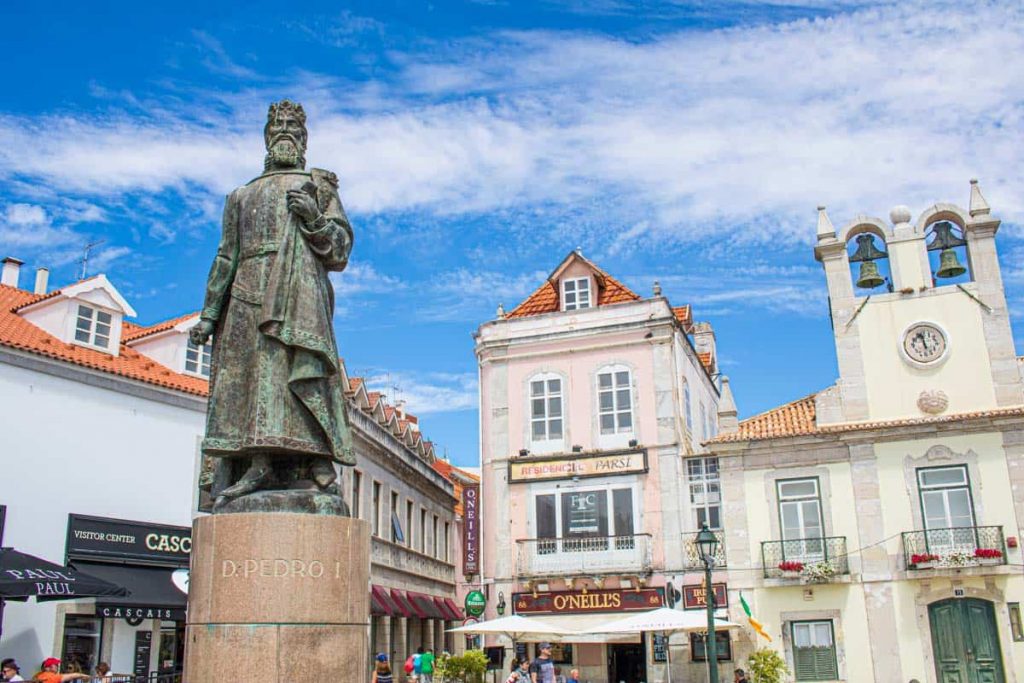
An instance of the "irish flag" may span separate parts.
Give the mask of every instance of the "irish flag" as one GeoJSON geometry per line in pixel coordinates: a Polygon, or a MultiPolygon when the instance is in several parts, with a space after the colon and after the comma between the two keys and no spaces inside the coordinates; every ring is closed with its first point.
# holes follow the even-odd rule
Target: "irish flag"
{"type": "Polygon", "coordinates": [[[748,618],[751,627],[759,634],[769,641],[773,641],[771,637],[764,629],[762,624],[753,617],[751,610],[748,604],[741,593],[740,596],[740,602],[742,607],[748,618]]]}

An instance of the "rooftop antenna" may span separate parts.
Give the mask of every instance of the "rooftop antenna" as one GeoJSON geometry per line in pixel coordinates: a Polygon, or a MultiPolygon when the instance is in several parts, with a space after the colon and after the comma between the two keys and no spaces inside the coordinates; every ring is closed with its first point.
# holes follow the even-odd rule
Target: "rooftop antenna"
{"type": "Polygon", "coordinates": [[[83,258],[78,261],[82,266],[79,280],[83,280],[86,278],[90,252],[95,248],[105,243],[106,239],[101,239],[87,243],[84,248],[83,258]]]}

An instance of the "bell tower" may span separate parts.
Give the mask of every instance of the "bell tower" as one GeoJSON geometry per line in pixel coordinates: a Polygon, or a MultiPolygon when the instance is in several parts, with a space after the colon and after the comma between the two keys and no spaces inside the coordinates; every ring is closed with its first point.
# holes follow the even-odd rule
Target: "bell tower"
{"type": "Polygon", "coordinates": [[[818,208],[816,259],[822,263],[826,275],[839,370],[837,385],[818,395],[818,424],[916,418],[993,409],[1024,404],[1021,378],[994,240],[1001,222],[992,213],[975,180],[971,180],[969,209],[943,202],[924,210],[914,222],[909,208],[900,205],[890,210],[889,221],[860,214],[837,231],[823,207],[818,208]]]}

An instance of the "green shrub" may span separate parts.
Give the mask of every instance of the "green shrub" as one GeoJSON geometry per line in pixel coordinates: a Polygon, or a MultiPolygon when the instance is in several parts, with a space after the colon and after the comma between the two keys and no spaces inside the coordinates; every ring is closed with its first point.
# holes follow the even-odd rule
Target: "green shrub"
{"type": "Polygon", "coordinates": [[[784,660],[776,650],[769,648],[762,648],[754,652],[748,659],[748,664],[751,683],[782,683],[784,677],[789,671],[784,660]]]}
{"type": "Polygon", "coordinates": [[[483,683],[488,661],[487,656],[480,650],[470,650],[461,655],[452,655],[442,656],[435,665],[435,678],[444,683],[483,683]]]}

